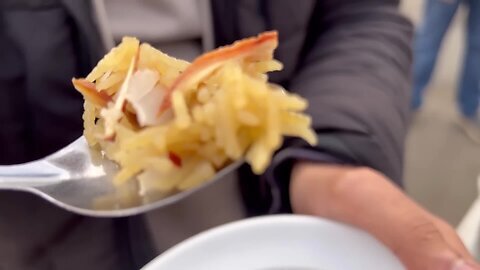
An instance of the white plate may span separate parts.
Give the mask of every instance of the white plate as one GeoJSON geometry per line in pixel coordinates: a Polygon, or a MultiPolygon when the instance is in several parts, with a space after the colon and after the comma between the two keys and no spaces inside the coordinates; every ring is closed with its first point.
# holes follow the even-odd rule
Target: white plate
{"type": "Polygon", "coordinates": [[[357,229],[338,223],[318,218],[294,215],[275,215],[248,219],[224,225],[199,234],[177,245],[159,256],[143,268],[143,270],[272,270],[311,270],[315,269],[322,270],[406,270],[397,258],[386,248],[371,236],[357,229]]]}

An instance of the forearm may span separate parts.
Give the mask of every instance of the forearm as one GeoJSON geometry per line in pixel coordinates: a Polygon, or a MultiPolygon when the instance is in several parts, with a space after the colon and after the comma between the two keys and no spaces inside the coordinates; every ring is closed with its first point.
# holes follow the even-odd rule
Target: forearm
{"type": "MultiPolygon", "coordinates": [[[[403,231],[407,224],[415,221],[412,217],[412,203],[403,193],[370,169],[330,165],[304,164],[298,164],[292,172],[291,193],[292,208],[294,212],[319,216],[340,221],[354,225],[370,232],[375,232],[375,236],[392,247],[400,248],[389,235],[388,231],[392,229],[403,231]],[[401,228],[385,228],[384,223],[372,219],[372,217],[380,217],[387,220],[396,220],[401,228]]],[[[414,227],[413,224],[407,227],[414,227]]]]}

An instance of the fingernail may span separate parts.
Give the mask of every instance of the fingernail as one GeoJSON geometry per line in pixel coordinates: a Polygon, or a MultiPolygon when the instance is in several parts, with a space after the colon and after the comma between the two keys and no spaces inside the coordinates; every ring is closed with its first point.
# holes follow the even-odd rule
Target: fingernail
{"type": "Polygon", "coordinates": [[[464,261],[462,260],[456,262],[451,270],[475,270],[474,268],[464,261]]]}

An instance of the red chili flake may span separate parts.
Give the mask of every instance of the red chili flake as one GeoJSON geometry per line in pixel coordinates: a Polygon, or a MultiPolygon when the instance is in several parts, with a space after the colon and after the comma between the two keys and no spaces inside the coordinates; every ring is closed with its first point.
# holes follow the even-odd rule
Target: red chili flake
{"type": "Polygon", "coordinates": [[[168,154],[169,156],[169,158],[175,166],[180,167],[182,166],[182,161],[180,157],[176,154],[170,151],[168,154]]]}
{"type": "Polygon", "coordinates": [[[104,137],[104,140],[110,142],[115,142],[116,138],[116,134],[114,132],[112,135],[104,137]]]}

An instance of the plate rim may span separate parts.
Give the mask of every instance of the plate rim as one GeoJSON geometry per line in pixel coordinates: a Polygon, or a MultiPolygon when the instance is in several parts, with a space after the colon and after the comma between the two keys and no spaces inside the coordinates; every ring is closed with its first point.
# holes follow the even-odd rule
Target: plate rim
{"type": "MultiPolygon", "coordinates": [[[[298,223],[302,223],[305,225],[319,225],[336,226],[342,229],[349,230],[356,233],[366,235],[372,238],[381,244],[385,249],[390,250],[374,237],[365,231],[351,225],[337,221],[315,216],[298,214],[272,214],[247,218],[234,221],[205,230],[182,241],[160,254],[140,269],[143,270],[153,270],[155,266],[160,261],[168,261],[188,251],[202,242],[207,241],[211,238],[215,238],[233,231],[242,230],[247,230],[251,227],[258,227],[267,225],[273,223],[283,226],[290,224],[298,225],[298,223]]],[[[397,256],[392,253],[395,257],[397,256]]]]}

